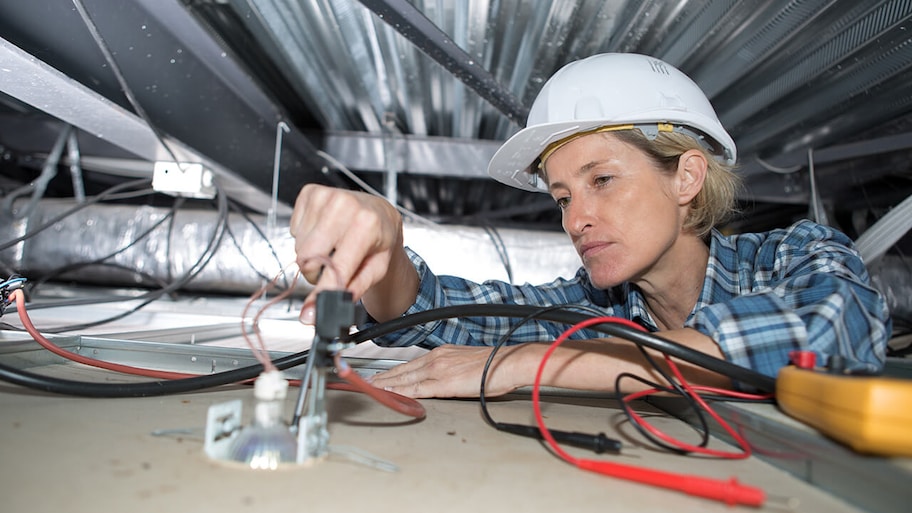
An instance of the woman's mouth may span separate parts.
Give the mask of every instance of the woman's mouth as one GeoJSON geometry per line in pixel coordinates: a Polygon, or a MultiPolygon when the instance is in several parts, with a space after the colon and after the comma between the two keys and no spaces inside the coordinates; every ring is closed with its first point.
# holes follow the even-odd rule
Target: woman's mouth
{"type": "Polygon", "coordinates": [[[593,257],[597,253],[609,246],[609,243],[598,241],[600,242],[591,242],[583,244],[578,247],[578,252],[581,258],[585,260],[593,257]]]}

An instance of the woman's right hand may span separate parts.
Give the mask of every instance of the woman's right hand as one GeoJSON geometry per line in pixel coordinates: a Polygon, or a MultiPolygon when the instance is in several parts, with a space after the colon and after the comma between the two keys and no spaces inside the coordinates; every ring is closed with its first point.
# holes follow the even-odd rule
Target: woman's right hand
{"type": "Polygon", "coordinates": [[[351,292],[355,301],[362,299],[367,310],[377,321],[398,316],[413,303],[417,292],[417,275],[403,248],[402,218],[396,208],[385,199],[364,193],[313,184],[308,184],[302,188],[296,200],[290,223],[290,231],[295,240],[296,261],[303,275],[315,288],[305,301],[304,320],[312,322],[313,308],[317,292],[328,289],[345,289],[351,292]]]}

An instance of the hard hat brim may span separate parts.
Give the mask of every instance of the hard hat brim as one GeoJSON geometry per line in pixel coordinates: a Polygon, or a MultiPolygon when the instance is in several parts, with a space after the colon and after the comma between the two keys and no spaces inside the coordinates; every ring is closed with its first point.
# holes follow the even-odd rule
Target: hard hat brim
{"type": "MultiPolygon", "coordinates": [[[[631,125],[665,123],[684,126],[704,132],[724,149],[734,152],[734,143],[727,133],[707,133],[700,125],[709,127],[710,123],[694,123],[693,119],[681,119],[681,112],[670,111],[665,113],[652,112],[642,117],[628,117],[622,120],[574,120],[540,124],[522,129],[506,141],[495,153],[488,165],[488,174],[499,182],[530,192],[548,192],[547,184],[535,173],[530,168],[549,145],[578,133],[610,125],[631,125]]],[[[732,154],[718,157],[728,164],[734,164],[736,155],[732,154]]],[[[696,113],[688,112],[685,117],[693,118],[696,113]]]]}

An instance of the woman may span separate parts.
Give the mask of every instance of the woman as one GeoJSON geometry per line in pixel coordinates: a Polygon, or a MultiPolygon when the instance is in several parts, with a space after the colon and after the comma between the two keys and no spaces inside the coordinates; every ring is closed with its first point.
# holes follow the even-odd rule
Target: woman
{"type": "MultiPolygon", "coordinates": [[[[302,188],[291,222],[300,268],[318,290],[343,282],[377,322],[409,313],[458,303],[574,304],[597,308],[605,314],[628,318],[670,340],[771,376],[788,363],[788,353],[798,348],[813,351],[821,362],[834,353],[843,357],[851,371],[878,371],[882,366],[891,322],[882,296],[870,286],[866,270],[847,236],[806,220],[770,233],[724,237],[714,229],[732,210],[737,182],[731,170],[737,151],[701,90],[680,71],[657,59],[635,54],[602,54],[566,65],[546,83],[531,109],[527,126],[504,144],[489,164],[489,173],[498,180],[523,189],[551,194],[562,213],[562,223],[584,264],[575,278],[538,286],[514,286],[501,282],[471,283],[458,278],[433,275],[418,255],[402,247],[402,218],[384,199],[312,185],[302,188]],[[320,276],[321,261],[330,255],[337,276],[320,276]]],[[[422,326],[376,341],[381,344],[435,347],[428,354],[376,376],[373,384],[411,397],[466,397],[478,395],[480,377],[491,346],[509,327],[503,319],[456,319],[422,326]]],[[[617,375],[627,371],[654,381],[661,379],[632,344],[583,330],[552,354],[541,384],[587,390],[612,390],[617,375]]],[[[500,351],[487,379],[486,394],[499,395],[530,384],[547,346],[566,327],[529,323],[513,333],[510,346],[500,351]]],[[[696,383],[727,387],[738,386],[729,379],[690,365],[682,365],[685,374],[696,383]]]]}

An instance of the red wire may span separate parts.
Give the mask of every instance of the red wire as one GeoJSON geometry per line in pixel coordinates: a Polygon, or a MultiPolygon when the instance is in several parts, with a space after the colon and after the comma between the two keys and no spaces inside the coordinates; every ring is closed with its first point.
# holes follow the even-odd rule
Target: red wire
{"type": "Polygon", "coordinates": [[[422,404],[411,398],[389,391],[375,387],[366,381],[353,371],[351,367],[338,354],[334,356],[334,362],[336,366],[337,375],[348,382],[354,389],[371,397],[380,403],[397,412],[419,419],[426,417],[426,411],[422,404]]]}
{"type": "MultiPolygon", "coordinates": [[[[256,358],[263,366],[265,371],[272,371],[277,370],[268,355],[268,349],[260,334],[259,327],[259,319],[263,312],[271,306],[287,297],[293,290],[294,284],[274,297],[258,310],[252,321],[252,328],[257,340],[257,345],[247,335],[244,323],[248,316],[248,312],[254,302],[265,294],[266,290],[276,284],[284,270],[262,287],[251,296],[243,308],[241,319],[241,335],[256,358]]],[[[297,274],[294,281],[296,284],[297,278],[297,274]]]]}
{"type": "Polygon", "coordinates": [[[46,349],[62,357],[79,363],[126,374],[138,375],[160,379],[181,379],[196,376],[191,374],[139,368],[86,357],[61,348],[42,335],[33,324],[26,311],[25,304],[25,298],[20,288],[10,293],[10,298],[16,301],[18,314],[24,327],[31,337],[46,349]]]}
{"type": "MultiPolygon", "coordinates": [[[[684,390],[705,411],[736,441],[741,449],[741,452],[735,452],[710,449],[686,443],[673,438],[662,432],[649,423],[633,410],[629,410],[629,415],[645,429],[655,436],[686,451],[723,458],[736,459],[748,458],[751,454],[750,444],[723,419],[704,400],[697,392],[698,388],[691,385],[685,380],[677,365],[665,354],[666,362],[684,390]]],[[[623,400],[628,403],[634,400],[656,393],[665,391],[658,389],[650,389],[626,395],[623,400]]],[[[701,389],[707,389],[733,396],[749,396],[749,394],[740,394],[710,387],[698,387],[701,389]]]]}
{"type": "MultiPolygon", "coordinates": [[[[31,337],[43,347],[57,355],[75,362],[120,373],[162,379],[180,379],[197,377],[197,374],[193,374],[164,371],[129,366],[86,357],[61,348],[45,337],[39,332],[32,322],[26,311],[24,296],[20,290],[15,290],[9,295],[10,299],[15,299],[20,320],[31,337]]],[[[424,418],[426,414],[424,407],[416,401],[396,393],[376,388],[371,385],[358,376],[344,361],[337,357],[336,365],[340,370],[339,375],[349,383],[329,383],[326,388],[365,393],[384,405],[402,414],[417,418],[424,418]]],[[[288,380],[292,384],[300,386],[300,380],[288,380]]]]}
{"type": "MultiPolygon", "coordinates": [[[[642,427],[658,438],[679,448],[687,451],[717,457],[731,459],[742,459],[750,456],[750,448],[740,435],[732,435],[742,448],[742,452],[734,452],[711,449],[690,444],[683,442],[668,435],[649,423],[636,412],[631,409],[627,413],[642,427]]],[[[629,394],[622,399],[628,403],[634,400],[656,393],[666,391],[658,389],[651,389],[629,394]]],[[[727,428],[727,423],[722,421],[723,426],[727,428]]],[[[716,413],[711,411],[710,414],[716,413]]]]}
{"type": "Polygon", "coordinates": [[[737,442],[744,452],[740,458],[748,458],[751,454],[750,444],[726,421],[712,408],[705,401],[693,388],[686,380],[676,364],[674,363],[668,355],[665,355],[666,362],[679,381],[681,385],[696,402],[728,433],[737,442]]]}
{"type": "MultiPolygon", "coordinates": [[[[257,311],[252,320],[252,329],[257,340],[256,344],[248,337],[244,323],[248,316],[248,311],[256,300],[263,296],[270,287],[274,287],[280,278],[285,274],[286,266],[268,283],[263,286],[250,297],[243,310],[242,317],[241,335],[257,360],[263,365],[265,371],[277,370],[268,355],[268,350],[259,330],[259,321],[262,315],[272,306],[288,297],[293,293],[300,274],[300,267],[295,274],[291,285],[271,299],[257,311]]],[[[325,268],[330,268],[337,278],[337,284],[340,289],[344,288],[344,284],[338,279],[339,275],[332,262],[329,258],[321,256],[308,257],[301,264],[311,260],[319,260],[325,268]]],[[[304,310],[303,304],[299,316],[299,321],[304,310]]]]}
{"type": "Polygon", "coordinates": [[[696,385],[691,385],[692,388],[697,391],[704,392],[716,395],[727,396],[732,398],[752,400],[756,401],[773,399],[774,394],[758,394],[741,392],[713,387],[696,385]]]}
{"type": "Polygon", "coordinates": [[[541,381],[546,363],[555,350],[574,333],[579,330],[596,324],[613,323],[631,326],[644,331],[642,327],[628,320],[611,317],[596,317],[584,321],[573,326],[551,344],[540,362],[535,378],[532,394],[533,406],[536,420],[542,436],[556,454],[566,461],[582,469],[613,477],[683,492],[692,495],[723,502],[729,505],[741,504],[752,506],[761,506],[765,500],[765,493],[759,488],[742,485],[734,478],[726,481],[684,474],[673,473],[612,462],[586,459],[573,457],[560,447],[545,424],[541,409],[540,393],[541,381]]]}

